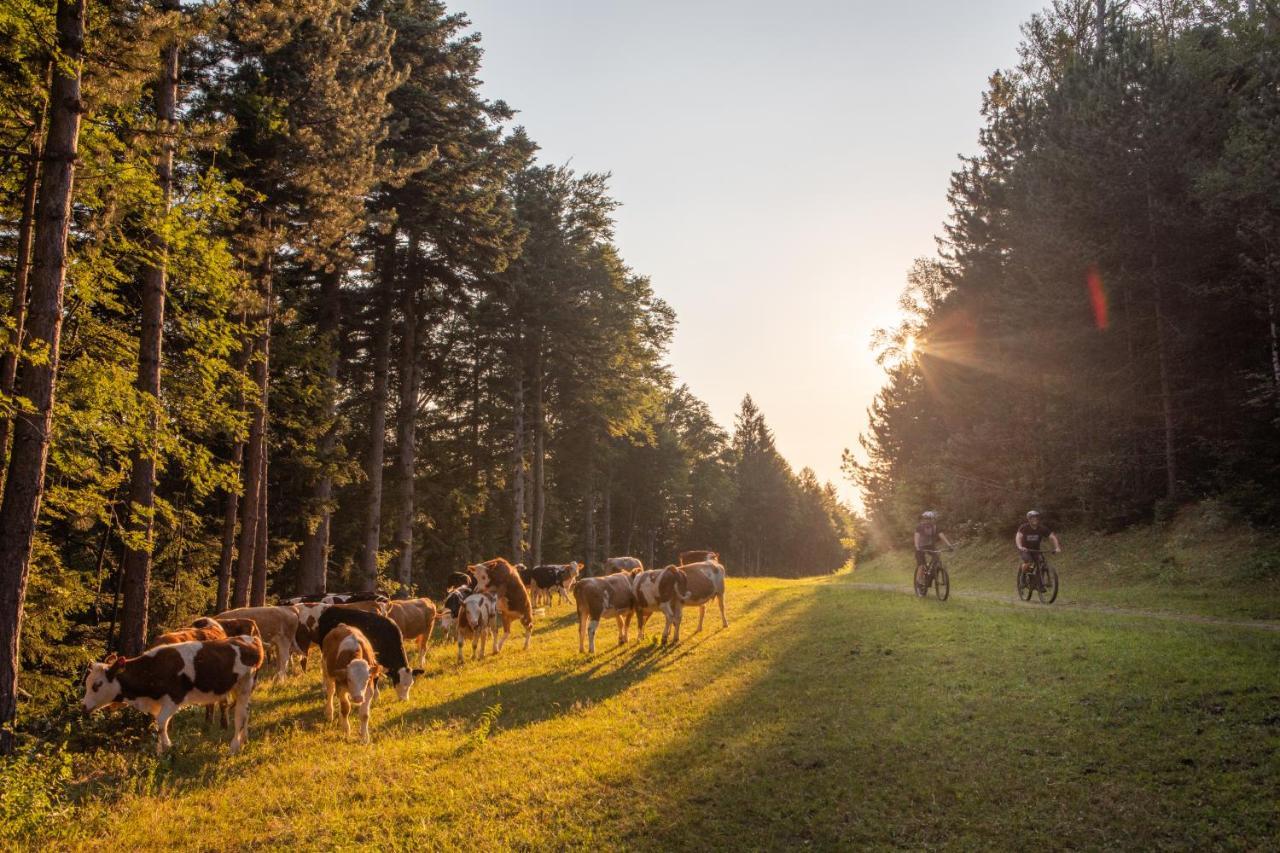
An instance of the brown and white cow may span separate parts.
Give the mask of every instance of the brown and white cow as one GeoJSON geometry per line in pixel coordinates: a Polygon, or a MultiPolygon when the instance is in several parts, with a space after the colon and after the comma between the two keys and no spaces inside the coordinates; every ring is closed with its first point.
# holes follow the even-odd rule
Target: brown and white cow
{"type": "Polygon", "coordinates": [[[427,649],[436,620],[437,610],[433,602],[425,598],[406,600],[394,600],[388,603],[386,616],[396,623],[406,641],[416,640],[419,654],[419,667],[425,666],[427,649]]]}
{"type": "Polygon", "coordinates": [[[475,592],[496,595],[498,613],[503,625],[503,635],[494,640],[494,653],[499,653],[509,635],[512,622],[519,620],[524,628],[524,649],[529,649],[533,620],[532,607],[528,593],[514,567],[504,559],[496,558],[467,568],[476,578],[475,592]]]}
{"type": "Polygon", "coordinates": [[[263,642],[267,647],[274,647],[277,655],[276,679],[284,679],[288,673],[292,648],[296,646],[300,621],[298,610],[295,606],[261,606],[232,609],[216,615],[214,619],[221,622],[225,619],[250,619],[256,624],[263,642]]]}
{"type": "Polygon", "coordinates": [[[682,566],[694,563],[708,561],[719,561],[719,553],[708,550],[688,550],[682,551],[679,555],[679,565],[682,566]]]}
{"type": "Polygon", "coordinates": [[[295,638],[295,650],[300,656],[300,668],[305,672],[307,668],[310,646],[318,643],[317,631],[320,617],[331,604],[324,602],[308,602],[292,605],[298,611],[299,625],[295,638]]]}
{"type": "MultiPolygon", "coordinates": [[[[221,630],[225,636],[251,636],[261,641],[261,635],[256,623],[250,619],[236,618],[216,619],[212,617],[200,617],[192,621],[192,629],[221,630]]],[[[217,703],[221,728],[226,729],[229,725],[228,714],[229,702],[225,699],[217,703]]],[[[205,708],[205,723],[206,727],[211,723],[214,709],[211,704],[205,708]]]]}
{"type": "Polygon", "coordinates": [[[714,599],[718,602],[723,627],[728,627],[724,601],[726,571],[719,562],[709,560],[680,567],[687,574],[688,592],[682,603],[682,607],[699,607],[699,622],[695,633],[702,631],[706,607],[709,602],[714,599]]]}
{"type": "Polygon", "coordinates": [[[235,754],[248,737],[248,706],[255,682],[255,676],[264,659],[264,650],[260,640],[246,635],[224,639],[157,646],[136,657],[124,659],[111,654],[103,662],[91,664],[85,678],[83,704],[85,712],[124,703],[152,715],[158,731],[157,751],[161,754],[172,745],[168,730],[170,719],[179,709],[188,705],[208,705],[233,696],[235,707],[235,727],[229,750],[235,754]]]}
{"type": "Polygon", "coordinates": [[[467,596],[462,602],[455,620],[454,629],[457,640],[458,658],[459,665],[464,662],[463,648],[465,639],[470,639],[472,644],[472,660],[484,659],[487,636],[492,635],[496,654],[497,638],[498,608],[496,596],[486,593],[476,593],[467,596]]]}
{"type": "Polygon", "coordinates": [[[580,652],[595,653],[595,636],[600,620],[606,617],[613,616],[617,618],[619,633],[619,645],[625,645],[631,620],[635,611],[635,599],[632,573],[620,573],[601,577],[580,579],[573,587],[573,594],[576,602],[579,624],[580,652]]]}
{"type": "Polygon", "coordinates": [[[608,575],[618,573],[644,569],[642,561],[637,558],[628,556],[620,556],[607,558],[603,562],[603,574],[608,575]]]}
{"type": "Polygon", "coordinates": [[[212,626],[197,628],[193,627],[166,632],[159,635],[152,642],[151,646],[168,645],[184,642],[226,639],[227,635],[224,628],[215,621],[212,626]]]}
{"type": "Polygon", "coordinates": [[[352,703],[359,707],[361,740],[369,742],[369,720],[377,679],[383,668],[377,664],[374,651],[365,635],[356,627],[340,623],[327,633],[322,644],[322,667],[324,675],[327,714],[330,722],[334,721],[334,695],[338,695],[341,714],[346,733],[350,735],[349,715],[352,703]]]}
{"type": "Polygon", "coordinates": [[[643,641],[646,622],[652,613],[661,612],[666,618],[661,642],[665,646],[674,627],[673,643],[679,642],[680,625],[684,600],[688,593],[688,577],[682,568],[669,565],[663,569],[640,572],[634,577],[633,588],[638,626],[638,641],[643,641]]]}

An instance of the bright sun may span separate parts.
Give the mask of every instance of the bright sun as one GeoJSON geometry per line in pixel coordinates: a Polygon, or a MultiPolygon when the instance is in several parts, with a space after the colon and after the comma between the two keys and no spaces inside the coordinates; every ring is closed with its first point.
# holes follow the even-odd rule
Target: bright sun
{"type": "Polygon", "coordinates": [[[916,337],[912,336],[907,338],[905,345],[905,353],[908,357],[915,353],[917,346],[916,337]]]}

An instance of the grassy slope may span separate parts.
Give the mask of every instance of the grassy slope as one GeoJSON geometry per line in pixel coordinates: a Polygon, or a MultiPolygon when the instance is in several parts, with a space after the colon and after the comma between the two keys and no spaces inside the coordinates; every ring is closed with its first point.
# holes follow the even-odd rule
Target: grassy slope
{"type": "Polygon", "coordinates": [[[563,607],[539,625],[529,653],[514,645],[498,658],[457,668],[437,645],[427,675],[407,704],[385,701],[375,709],[373,745],[347,742],[325,722],[315,673],[263,691],[253,708],[253,740],[239,757],[198,735],[198,714],[187,710],[176,720],[176,755],[155,766],[146,758],[121,781],[108,775],[84,785],[84,803],[56,828],[73,846],[243,848],[255,845],[320,849],[351,845],[478,849],[595,847],[641,849],[776,848],[806,841],[825,848],[853,845],[1265,847],[1280,836],[1280,635],[1256,630],[1184,624],[957,598],[945,604],[856,588],[844,576],[811,582],[730,579],[730,629],[721,630],[708,613],[708,629],[669,652],[652,645],[613,648],[604,625],[602,650],[592,661],[577,655],[576,633],[563,607]],[[501,705],[489,726],[482,716],[501,705]]]}
{"type": "MultiPolygon", "coordinates": [[[[1280,578],[1268,561],[1276,549],[1259,534],[1237,528],[1217,529],[1200,515],[1187,514],[1169,528],[1139,527],[1115,535],[1062,534],[1064,553],[1050,557],[1061,578],[1060,603],[1148,609],[1240,619],[1280,620],[1280,578]]],[[[962,542],[957,552],[942,555],[952,580],[952,592],[971,591],[1014,596],[1014,572],[1018,561],[1011,539],[962,542]]],[[[856,571],[857,581],[910,585],[915,559],[909,551],[885,553],[864,561],[856,571]]]]}

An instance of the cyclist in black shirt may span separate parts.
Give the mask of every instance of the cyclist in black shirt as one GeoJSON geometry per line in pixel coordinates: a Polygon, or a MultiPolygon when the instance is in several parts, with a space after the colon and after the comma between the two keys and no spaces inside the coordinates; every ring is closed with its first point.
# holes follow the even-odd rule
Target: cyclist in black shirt
{"type": "Polygon", "coordinates": [[[1042,523],[1041,514],[1035,509],[1026,514],[1027,521],[1019,527],[1015,539],[1015,544],[1022,557],[1024,571],[1031,564],[1033,552],[1040,552],[1043,540],[1047,538],[1053,545],[1055,553],[1061,553],[1061,547],[1055,533],[1042,523]]]}
{"type": "Polygon", "coordinates": [[[949,549],[954,547],[940,530],[937,524],[937,513],[933,511],[926,511],[921,514],[921,520],[915,530],[914,539],[915,555],[917,567],[923,567],[927,563],[925,550],[936,550],[939,538],[949,549]]]}

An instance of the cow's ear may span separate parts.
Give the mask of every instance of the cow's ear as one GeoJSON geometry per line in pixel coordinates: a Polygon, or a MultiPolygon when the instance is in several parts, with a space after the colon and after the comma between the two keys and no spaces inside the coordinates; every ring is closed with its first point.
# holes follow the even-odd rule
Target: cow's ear
{"type": "Polygon", "coordinates": [[[116,652],[111,652],[103,659],[102,663],[109,667],[117,661],[119,656],[116,652]]]}

